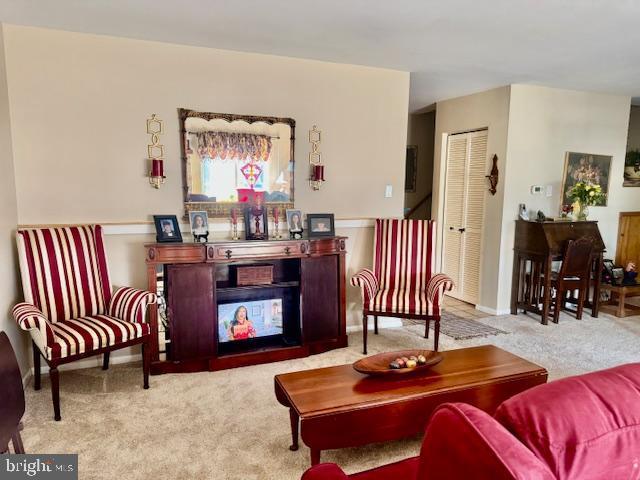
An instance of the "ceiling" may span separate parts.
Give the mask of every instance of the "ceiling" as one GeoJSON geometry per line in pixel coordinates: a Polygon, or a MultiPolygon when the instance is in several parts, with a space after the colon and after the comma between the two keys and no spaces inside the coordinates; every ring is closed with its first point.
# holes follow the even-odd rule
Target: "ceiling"
{"type": "Polygon", "coordinates": [[[528,83],[564,88],[622,94],[640,98],[640,1],[630,0],[237,0],[0,0],[0,21],[10,23],[202,46],[397,69],[411,72],[410,109],[414,111],[441,100],[512,83],[528,83]]]}

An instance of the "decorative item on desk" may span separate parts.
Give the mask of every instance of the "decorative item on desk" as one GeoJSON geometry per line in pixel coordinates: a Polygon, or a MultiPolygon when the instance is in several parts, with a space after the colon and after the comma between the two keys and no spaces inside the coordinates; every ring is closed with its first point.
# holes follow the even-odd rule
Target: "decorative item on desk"
{"type": "Polygon", "coordinates": [[[490,185],[489,192],[493,195],[495,195],[497,191],[497,186],[499,178],[499,172],[497,164],[498,158],[495,153],[492,160],[493,165],[489,175],[486,176],[487,179],[489,179],[490,185]]]}
{"type": "Polygon", "coordinates": [[[519,203],[519,218],[523,220],[528,221],[530,220],[529,214],[525,204],[521,203],[520,205],[519,203]]]}
{"type": "Polygon", "coordinates": [[[324,174],[324,165],[322,164],[321,153],[319,150],[321,139],[321,131],[317,129],[316,124],[309,132],[309,141],[311,145],[311,152],[309,153],[310,173],[309,181],[310,185],[313,190],[319,190],[321,185],[325,181],[324,174]]]}
{"type": "Polygon", "coordinates": [[[301,239],[304,231],[302,219],[302,214],[301,210],[287,209],[286,212],[287,223],[291,239],[301,239]]]}
{"type": "Polygon", "coordinates": [[[163,121],[156,118],[156,114],[152,114],[151,118],[147,119],[147,132],[151,137],[151,142],[148,146],[148,158],[151,164],[151,169],[149,175],[149,182],[154,188],[159,189],[160,185],[164,183],[166,178],[164,174],[163,158],[164,156],[164,146],[159,143],[160,137],[163,132],[163,121]]]}
{"type": "Polygon", "coordinates": [[[272,211],[273,216],[274,220],[274,228],[275,232],[274,234],[274,238],[278,240],[282,239],[282,236],[279,231],[280,215],[280,211],[278,207],[274,207],[272,211]]]}
{"type": "Polygon", "coordinates": [[[540,210],[538,210],[537,215],[537,221],[539,222],[552,221],[553,219],[548,217],[540,210]]]}
{"type": "Polygon", "coordinates": [[[309,238],[318,237],[330,237],[335,236],[334,218],[334,214],[307,214],[308,232],[309,238]]]}
{"type": "Polygon", "coordinates": [[[232,234],[232,240],[239,240],[238,231],[238,213],[236,208],[231,208],[230,213],[231,218],[232,234]]]}
{"type": "Polygon", "coordinates": [[[256,196],[256,202],[251,204],[245,208],[244,214],[245,226],[245,236],[246,240],[268,240],[268,225],[267,210],[262,203],[261,196],[256,196]]]}
{"type": "Polygon", "coordinates": [[[563,219],[567,219],[569,218],[569,214],[573,211],[573,209],[572,205],[566,204],[561,207],[561,218],[563,219]]]}
{"type": "Polygon", "coordinates": [[[182,238],[178,221],[176,215],[153,215],[157,235],[156,236],[157,243],[174,242],[182,242],[182,238]]]}
{"type": "Polygon", "coordinates": [[[207,243],[209,234],[209,223],[208,216],[206,211],[190,211],[189,215],[191,230],[192,234],[194,238],[194,242],[199,243],[207,243]]]}
{"type": "Polygon", "coordinates": [[[581,182],[577,182],[569,191],[568,194],[573,203],[573,210],[574,216],[577,221],[582,221],[587,220],[588,214],[588,206],[601,205],[605,195],[602,190],[602,187],[598,184],[594,184],[581,182]]]}

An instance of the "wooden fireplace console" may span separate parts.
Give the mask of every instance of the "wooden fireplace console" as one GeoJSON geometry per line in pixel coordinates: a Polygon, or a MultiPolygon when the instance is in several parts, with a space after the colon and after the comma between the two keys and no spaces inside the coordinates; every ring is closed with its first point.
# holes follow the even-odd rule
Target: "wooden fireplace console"
{"type": "Polygon", "coordinates": [[[164,328],[159,330],[158,305],[150,306],[152,374],[204,371],[210,371],[302,357],[347,346],[345,302],[345,237],[325,237],[318,239],[254,241],[225,241],[202,244],[194,243],[161,243],[145,244],[146,255],[148,290],[164,296],[164,328]],[[272,292],[283,297],[286,307],[287,325],[293,324],[290,336],[280,344],[255,343],[245,350],[222,349],[218,341],[218,304],[231,301],[249,301],[268,297],[272,292]],[[234,279],[235,268],[245,265],[272,265],[273,283],[256,285],[237,285],[234,279]]]}

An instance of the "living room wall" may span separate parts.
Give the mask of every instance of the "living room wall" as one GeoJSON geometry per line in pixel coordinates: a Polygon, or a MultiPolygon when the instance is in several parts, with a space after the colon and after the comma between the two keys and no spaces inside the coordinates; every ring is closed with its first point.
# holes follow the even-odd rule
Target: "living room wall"
{"type": "Polygon", "coordinates": [[[18,278],[14,248],[15,228],[17,221],[17,208],[11,136],[11,130],[9,110],[9,100],[7,87],[4,49],[2,31],[2,25],[0,25],[0,169],[3,173],[0,177],[0,266],[0,286],[0,331],[5,331],[9,337],[24,375],[28,365],[27,340],[23,332],[18,329],[10,312],[19,297],[18,290],[18,278]]]}
{"type": "MultiPolygon", "coordinates": [[[[510,87],[507,86],[471,95],[438,102],[436,109],[436,124],[434,158],[432,218],[437,219],[438,223],[437,251],[441,250],[442,226],[444,215],[444,188],[446,164],[446,135],[488,128],[487,163],[487,173],[490,168],[489,159],[497,153],[499,169],[503,171],[506,159],[507,137],[509,114],[510,87]]],[[[497,295],[499,274],[500,238],[504,189],[504,182],[499,182],[496,195],[492,196],[487,190],[485,194],[484,228],[483,232],[479,308],[490,313],[495,313],[497,306],[497,295]]]]}
{"type": "Polygon", "coordinates": [[[619,212],[640,209],[640,188],[622,187],[630,108],[630,97],[559,89],[528,85],[512,85],[509,114],[508,147],[506,169],[503,176],[505,187],[500,263],[499,310],[509,309],[515,225],[514,221],[518,215],[518,203],[525,203],[530,211],[542,210],[547,216],[555,217],[559,215],[561,184],[564,168],[566,151],[590,153],[612,156],[607,207],[590,207],[589,218],[599,222],[599,228],[607,249],[605,258],[615,258],[619,212]],[[551,185],[553,193],[550,197],[543,195],[532,195],[529,188],[534,185],[551,185]]]}
{"type": "MultiPolygon", "coordinates": [[[[372,217],[401,217],[403,208],[404,166],[408,113],[409,73],[391,70],[85,34],[5,24],[4,32],[19,224],[32,225],[98,222],[109,225],[106,240],[114,284],[145,287],[143,243],[155,240],[149,223],[153,213],[182,215],[182,188],[177,108],[184,107],[204,111],[293,117],[296,121],[296,155],[295,205],[305,212],[333,212],[339,220],[337,234],[349,234],[348,276],[371,262],[372,217]],[[146,119],[154,112],[164,121],[165,169],[168,181],[157,191],[148,184],[146,119]],[[316,124],[323,132],[321,148],[327,180],[319,191],[311,191],[307,181],[309,144],[306,132],[316,124]],[[384,198],[385,185],[393,185],[393,198],[384,198]]],[[[349,285],[347,298],[350,322],[356,324],[360,309],[359,292],[349,285]]],[[[227,224],[225,220],[219,224],[223,231],[227,224]]]]}

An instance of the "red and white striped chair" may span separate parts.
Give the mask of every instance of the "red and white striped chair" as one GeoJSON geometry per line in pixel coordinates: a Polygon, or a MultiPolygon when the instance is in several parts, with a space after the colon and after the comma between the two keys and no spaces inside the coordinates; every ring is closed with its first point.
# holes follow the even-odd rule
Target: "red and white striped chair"
{"type": "Polygon", "coordinates": [[[378,316],[395,317],[425,320],[425,338],[428,338],[430,321],[435,321],[434,350],[438,350],[440,327],[440,299],[444,291],[452,290],[453,282],[446,274],[432,274],[433,266],[435,239],[435,223],[430,220],[377,219],[375,224],[374,243],[374,270],[363,269],[351,278],[351,284],[360,287],[363,301],[363,337],[364,353],[367,354],[367,341],[368,315],[374,315],[374,333],[378,335],[378,316]]]}
{"type": "Polygon", "coordinates": [[[156,302],[156,294],[127,287],[121,287],[112,292],[105,251],[102,226],[97,225],[76,226],[21,230],[17,232],[17,243],[25,302],[17,304],[13,310],[14,318],[21,328],[30,332],[33,345],[34,373],[34,388],[40,390],[40,354],[49,366],[55,420],[60,420],[59,383],[58,365],[104,353],[103,370],[108,368],[110,351],[142,343],[144,388],[147,389],[150,364],[150,327],[144,320],[148,305],[156,302]]]}

